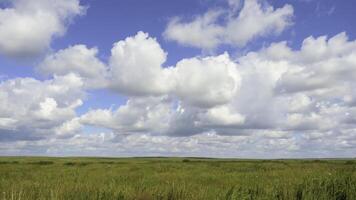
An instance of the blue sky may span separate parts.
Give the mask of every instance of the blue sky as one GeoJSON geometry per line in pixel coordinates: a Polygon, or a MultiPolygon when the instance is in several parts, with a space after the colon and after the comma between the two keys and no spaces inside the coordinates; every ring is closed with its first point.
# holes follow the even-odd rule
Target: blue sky
{"type": "Polygon", "coordinates": [[[60,156],[83,155],[106,156],[149,156],[154,155],[175,156],[254,157],[347,157],[356,153],[356,93],[354,89],[356,74],[355,1],[303,0],[270,1],[264,0],[185,0],[181,1],[147,0],[67,0],[60,2],[52,0],[8,0],[0,2],[0,147],[0,155],[51,155],[60,156]]]}
{"type": "MultiPolygon", "coordinates": [[[[129,1],[114,1],[82,0],[81,5],[88,7],[86,14],[75,18],[70,25],[65,36],[53,40],[51,47],[55,51],[76,44],[85,44],[91,47],[95,46],[100,49],[100,57],[105,60],[109,57],[111,48],[113,43],[128,36],[133,35],[139,31],[144,31],[149,33],[153,37],[157,38],[163,49],[170,52],[167,61],[168,65],[172,65],[183,58],[202,54],[199,49],[183,47],[173,42],[166,41],[162,36],[168,21],[173,17],[180,16],[189,19],[206,11],[209,9],[219,7],[226,8],[228,4],[223,0],[213,1],[209,0],[183,1],[166,1],[160,0],[153,3],[148,0],[142,1],[137,0],[129,1]]],[[[272,42],[276,42],[284,40],[291,42],[291,47],[296,48],[300,47],[302,41],[308,36],[333,35],[345,31],[351,40],[355,38],[355,23],[353,19],[355,16],[354,9],[356,5],[355,1],[349,0],[338,2],[327,0],[322,1],[314,0],[289,0],[285,1],[268,1],[268,3],[276,7],[280,7],[286,4],[294,5],[294,25],[277,37],[266,38],[258,39],[251,44],[249,44],[250,48],[257,49],[272,42]]],[[[32,66],[34,63],[25,63],[9,58],[2,56],[0,65],[12,67],[1,68],[1,73],[6,75],[15,77],[21,75],[33,75],[33,71],[29,67],[25,68],[22,66],[32,66]]],[[[224,52],[226,48],[222,48],[217,52],[224,52]]],[[[243,51],[240,49],[228,49],[234,51],[243,51]]]]}

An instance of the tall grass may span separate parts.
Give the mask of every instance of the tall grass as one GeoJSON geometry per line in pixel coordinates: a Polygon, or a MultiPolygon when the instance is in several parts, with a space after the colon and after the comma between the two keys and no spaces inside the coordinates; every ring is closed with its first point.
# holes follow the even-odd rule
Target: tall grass
{"type": "Polygon", "coordinates": [[[250,200],[254,199],[315,200],[337,200],[356,199],[356,163],[351,160],[346,161],[338,160],[319,161],[291,160],[218,160],[214,159],[144,158],[109,159],[83,158],[15,158],[0,158],[0,199],[67,199],[71,200],[104,199],[139,199],[143,200],[158,199],[164,200],[187,199],[201,200],[214,199],[246,199],[250,200]]]}

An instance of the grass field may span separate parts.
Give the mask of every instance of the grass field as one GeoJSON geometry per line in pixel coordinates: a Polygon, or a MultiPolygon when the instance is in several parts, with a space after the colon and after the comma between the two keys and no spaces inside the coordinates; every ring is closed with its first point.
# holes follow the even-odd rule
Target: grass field
{"type": "Polygon", "coordinates": [[[348,199],[352,200],[356,199],[356,162],[352,160],[239,160],[184,158],[117,158],[39,158],[1,157],[0,162],[0,199],[71,199],[75,200],[98,199],[139,199],[143,200],[156,199],[191,199],[195,200],[220,199],[283,199],[290,200],[297,199],[324,200],[328,199],[343,200],[348,199]]]}

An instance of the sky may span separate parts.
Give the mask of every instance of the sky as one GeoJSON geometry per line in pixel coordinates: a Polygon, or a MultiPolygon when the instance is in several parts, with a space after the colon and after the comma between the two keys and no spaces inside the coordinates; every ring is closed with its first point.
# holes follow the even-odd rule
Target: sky
{"type": "Polygon", "coordinates": [[[107,0],[0,0],[0,155],[7,156],[26,155],[31,156],[105,156],[116,157],[139,156],[189,156],[251,158],[307,158],[354,157],[356,150],[356,23],[356,0],[335,1],[331,0],[107,0]]]}

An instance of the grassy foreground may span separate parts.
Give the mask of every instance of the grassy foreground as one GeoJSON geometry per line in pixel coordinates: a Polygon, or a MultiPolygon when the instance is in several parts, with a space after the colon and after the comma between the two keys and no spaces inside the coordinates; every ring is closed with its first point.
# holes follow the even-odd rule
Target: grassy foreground
{"type": "Polygon", "coordinates": [[[337,200],[356,199],[356,162],[351,160],[244,160],[161,158],[122,158],[118,159],[104,158],[23,158],[17,157],[9,158],[1,157],[0,162],[0,199],[71,199],[75,200],[100,199],[139,199],[143,200],[156,199],[165,199],[169,200],[180,199],[206,200],[211,199],[284,199],[288,200],[311,199],[325,200],[333,199],[337,200]]]}

